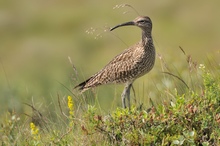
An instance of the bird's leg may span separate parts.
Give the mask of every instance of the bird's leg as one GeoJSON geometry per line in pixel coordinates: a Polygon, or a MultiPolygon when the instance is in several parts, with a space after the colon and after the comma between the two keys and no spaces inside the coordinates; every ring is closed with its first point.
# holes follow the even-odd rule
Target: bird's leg
{"type": "Polygon", "coordinates": [[[132,86],[132,84],[129,84],[127,91],[127,96],[128,106],[130,110],[130,90],[132,86]]]}
{"type": "Polygon", "coordinates": [[[125,101],[127,97],[128,106],[130,110],[130,88],[132,87],[132,83],[127,83],[121,96],[122,100],[122,107],[125,108],[126,108],[126,101],[125,101]]]}

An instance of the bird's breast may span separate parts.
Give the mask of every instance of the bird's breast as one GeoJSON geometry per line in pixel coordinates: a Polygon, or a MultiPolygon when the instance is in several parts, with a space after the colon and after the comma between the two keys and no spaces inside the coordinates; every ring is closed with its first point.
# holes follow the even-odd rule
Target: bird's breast
{"type": "Polygon", "coordinates": [[[139,77],[147,73],[153,68],[155,61],[155,51],[154,46],[151,46],[151,47],[143,49],[143,48],[138,49],[135,53],[136,53],[136,57],[135,62],[133,68],[135,71],[136,72],[135,77],[139,77]]]}

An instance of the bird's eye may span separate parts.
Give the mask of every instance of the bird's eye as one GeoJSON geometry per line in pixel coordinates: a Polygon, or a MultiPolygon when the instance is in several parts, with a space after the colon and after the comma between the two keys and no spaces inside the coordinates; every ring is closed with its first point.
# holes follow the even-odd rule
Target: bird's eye
{"type": "Polygon", "coordinates": [[[143,24],[147,22],[144,20],[141,20],[138,22],[143,24]]]}

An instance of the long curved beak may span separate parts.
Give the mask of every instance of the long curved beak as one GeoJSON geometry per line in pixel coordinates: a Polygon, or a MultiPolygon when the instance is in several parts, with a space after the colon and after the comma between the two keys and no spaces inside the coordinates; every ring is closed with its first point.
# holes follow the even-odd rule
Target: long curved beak
{"type": "Polygon", "coordinates": [[[117,28],[120,27],[125,26],[134,25],[136,24],[132,21],[124,23],[114,26],[116,27],[111,28],[110,31],[112,31],[117,28]]]}

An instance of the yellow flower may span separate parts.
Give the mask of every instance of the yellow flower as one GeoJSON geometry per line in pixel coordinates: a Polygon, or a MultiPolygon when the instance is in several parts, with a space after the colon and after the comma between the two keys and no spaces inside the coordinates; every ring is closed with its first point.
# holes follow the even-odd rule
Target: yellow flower
{"type": "Polygon", "coordinates": [[[74,115],[74,106],[73,101],[71,96],[68,96],[68,103],[69,113],[70,117],[73,117],[74,115]]]}
{"type": "Polygon", "coordinates": [[[33,135],[33,138],[37,140],[41,139],[40,138],[39,132],[39,128],[36,126],[35,125],[32,121],[30,124],[31,131],[31,135],[33,135]]]}
{"type": "Polygon", "coordinates": [[[37,135],[39,131],[39,130],[32,121],[30,124],[31,132],[32,135],[37,135]]]}
{"type": "Polygon", "coordinates": [[[68,103],[69,113],[69,117],[71,121],[70,121],[69,125],[72,127],[74,123],[73,121],[74,113],[74,106],[73,101],[71,96],[68,96],[68,103]]]}

